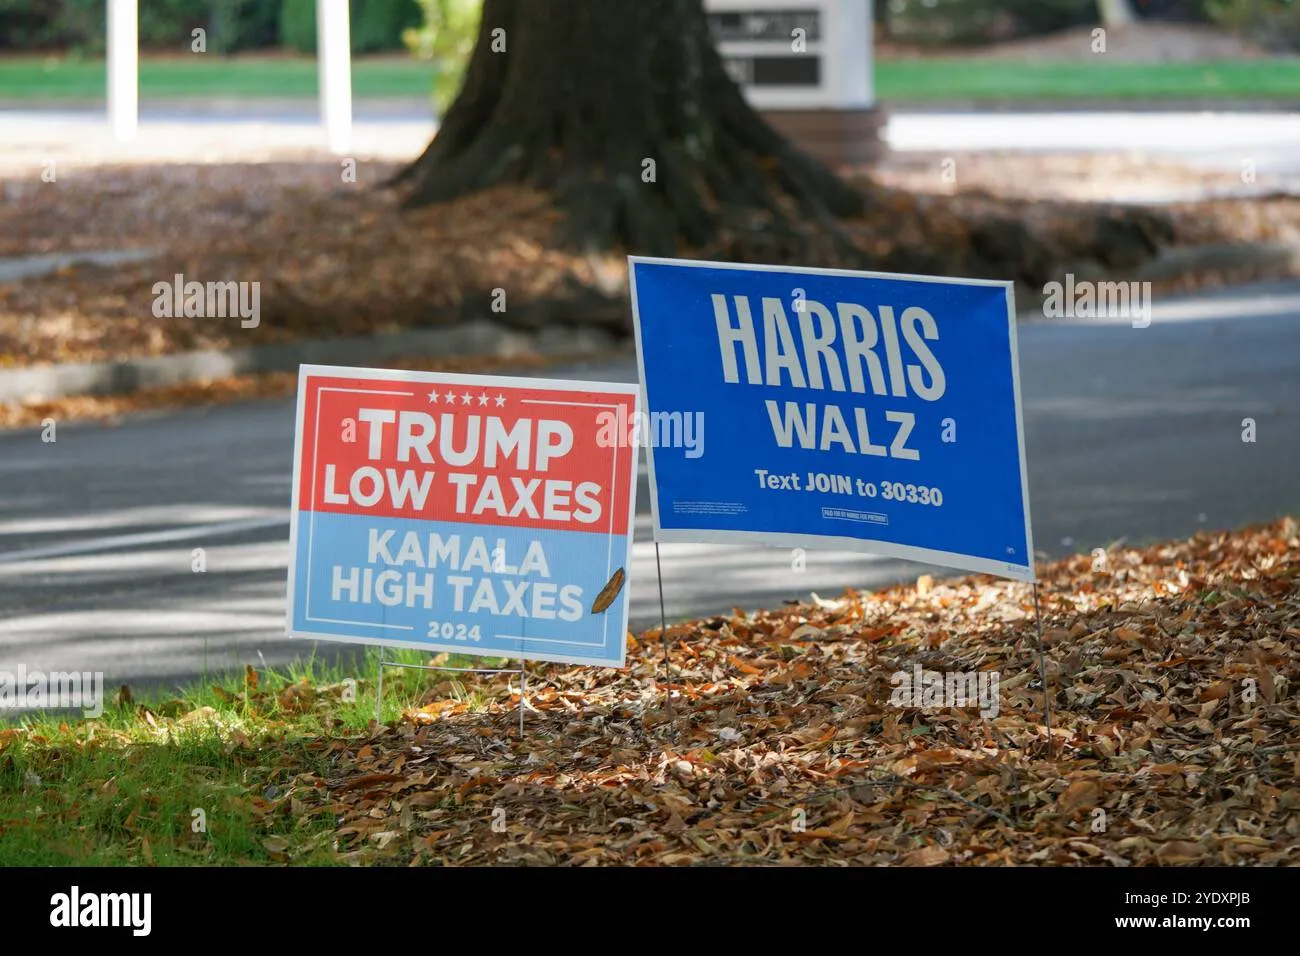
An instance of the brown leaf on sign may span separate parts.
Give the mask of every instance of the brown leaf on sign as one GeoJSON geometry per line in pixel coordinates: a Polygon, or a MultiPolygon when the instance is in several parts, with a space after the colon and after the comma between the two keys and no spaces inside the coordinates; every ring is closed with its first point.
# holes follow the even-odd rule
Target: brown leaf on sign
{"type": "Polygon", "coordinates": [[[623,586],[626,578],[624,567],[619,567],[596,596],[593,602],[591,613],[596,614],[603,613],[612,605],[623,586]]]}

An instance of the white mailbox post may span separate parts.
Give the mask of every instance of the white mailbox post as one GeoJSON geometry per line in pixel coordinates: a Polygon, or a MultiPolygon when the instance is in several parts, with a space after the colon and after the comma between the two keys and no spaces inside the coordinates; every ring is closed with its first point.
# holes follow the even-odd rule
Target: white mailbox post
{"type": "Polygon", "coordinates": [[[873,52],[873,0],[706,0],[705,5],[714,39],[732,77],[741,85],[748,100],[770,123],[807,150],[833,163],[869,161],[879,149],[878,129],[884,119],[875,102],[873,52]]]}

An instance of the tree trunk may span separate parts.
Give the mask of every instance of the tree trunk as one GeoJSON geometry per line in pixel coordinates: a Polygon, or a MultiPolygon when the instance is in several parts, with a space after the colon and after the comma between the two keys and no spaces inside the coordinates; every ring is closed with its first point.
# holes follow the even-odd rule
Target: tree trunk
{"type": "Polygon", "coordinates": [[[429,148],[393,181],[405,187],[408,207],[443,201],[502,183],[520,183],[550,191],[566,217],[567,239],[585,250],[622,246],[636,253],[671,256],[682,242],[699,248],[726,239],[729,251],[783,258],[808,254],[813,248],[855,253],[835,219],[863,212],[864,196],[776,133],[748,106],[713,46],[701,0],[486,0],[478,40],[461,90],[429,148]]]}

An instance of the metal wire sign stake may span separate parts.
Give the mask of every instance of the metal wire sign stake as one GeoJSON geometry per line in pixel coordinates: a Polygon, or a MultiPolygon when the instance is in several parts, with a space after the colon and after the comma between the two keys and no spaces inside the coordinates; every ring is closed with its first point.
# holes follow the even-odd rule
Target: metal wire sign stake
{"type": "Polygon", "coordinates": [[[1038,644],[1040,679],[1042,685],[1044,698],[1044,718],[1047,735],[1048,748],[1049,754],[1053,752],[1053,748],[1050,695],[1046,667],[1041,614],[1040,609],[1038,584],[1036,580],[1033,584],[1033,598],[1038,644]]]}
{"type": "Polygon", "coordinates": [[[656,568],[658,583],[658,590],[661,615],[661,640],[663,648],[664,658],[666,693],[666,710],[670,720],[673,716],[671,666],[669,647],[666,630],[667,631],[662,572],[659,545],[656,540],[655,545],[656,568]]]}

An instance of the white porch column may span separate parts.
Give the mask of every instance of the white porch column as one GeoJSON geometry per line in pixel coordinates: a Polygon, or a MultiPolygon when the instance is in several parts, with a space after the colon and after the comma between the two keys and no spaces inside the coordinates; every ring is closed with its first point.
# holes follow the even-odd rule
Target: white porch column
{"type": "Polygon", "coordinates": [[[107,102],[109,123],[116,140],[123,143],[135,142],[138,130],[138,11],[137,0],[107,0],[107,102]]]}
{"type": "Polygon", "coordinates": [[[318,37],[318,62],[322,120],[325,128],[327,148],[336,155],[345,153],[351,148],[352,120],[349,8],[349,0],[316,0],[318,37]]]}

